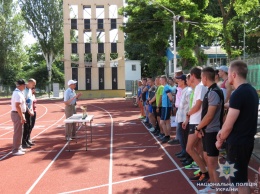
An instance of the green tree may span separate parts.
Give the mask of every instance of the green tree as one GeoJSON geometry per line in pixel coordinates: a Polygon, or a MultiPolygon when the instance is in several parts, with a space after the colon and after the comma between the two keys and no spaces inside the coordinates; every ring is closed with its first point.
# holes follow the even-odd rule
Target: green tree
{"type": "MultiPolygon", "coordinates": [[[[48,72],[46,68],[46,65],[45,60],[41,51],[41,49],[39,43],[34,43],[34,44],[27,46],[26,45],[26,50],[28,58],[29,58],[29,62],[28,64],[23,66],[23,71],[27,73],[25,73],[25,77],[31,77],[36,78],[37,82],[37,88],[39,88],[45,90],[48,83],[48,72]]],[[[52,82],[56,82],[62,84],[61,87],[62,87],[64,82],[63,63],[60,61],[55,61],[52,66],[52,82]]]]}
{"type": "Polygon", "coordinates": [[[24,29],[24,24],[23,20],[21,16],[17,10],[17,5],[13,1],[7,0],[0,0],[0,27],[1,25],[0,32],[0,73],[1,83],[5,85],[10,86],[14,85],[15,80],[22,75],[21,69],[23,65],[27,60],[22,44],[23,35],[24,29]]]}
{"type": "Polygon", "coordinates": [[[52,67],[53,63],[59,55],[63,50],[63,19],[62,0],[19,0],[19,4],[22,11],[22,15],[26,22],[29,29],[37,40],[39,42],[42,53],[46,62],[48,75],[49,88],[51,88],[52,74],[52,67]]]}
{"type": "Polygon", "coordinates": [[[162,5],[175,13],[175,15],[183,15],[186,19],[186,23],[176,23],[176,35],[178,52],[182,59],[182,62],[177,66],[181,66],[185,69],[188,69],[193,66],[205,63],[206,59],[200,49],[200,45],[204,42],[211,42],[213,38],[219,34],[221,29],[220,18],[211,16],[205,12],[209,2],[208,0],[198,1],[187,0],[185,1],[179,0],[172,2],[164,0],[157,0],[156,3],[149,4],[150,1],[145,1],[129,0],[127,6],[119,11],[121,14],[129,17],[129,19],[123,29],[129,39],[126,44],[126,52],[130,53],[129,56],[139,57],[144,62],[141,64],[148,64],[147,67],[157,68],[158,72],[161,72],[165,65],[160,64],[166,62],[165,55],[166,48],[170,46],[168,41],[170,36],[172,36],[172,13],[162,8],[158,4],[162,5]],[[139,48],[146,48],[144,52],[139,48]],[[157,48],[161,49],[159,53],[157,48]],[[153,57],[158,57],[158,60],[157,60],[153,57]],[[138,55],[138,52],[143,53],[138,55]]]}
{"type": "Polygon", "coordinates": [[[248,13],[254,8],[259,6],[259,0],[218,0],[219,7],[221,11],[223,27],[223,31],[224,47],[227,53],[229,59],[239,56],[242,52],[236,48],[234,50],[234,42],[235,42],[232,36],[232,29],[234,29],[234,18],[235,20],[237,16],[242,16],[248,13]]]}

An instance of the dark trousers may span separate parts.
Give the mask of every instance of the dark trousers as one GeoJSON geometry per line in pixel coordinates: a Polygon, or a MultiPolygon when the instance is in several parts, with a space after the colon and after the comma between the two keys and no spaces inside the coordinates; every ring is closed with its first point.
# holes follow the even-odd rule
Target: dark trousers
{"type": "Polygon", "coordinates": [[[23,136],[22,144],[24,144],[28,143],[29,139],[30,141],[30,136],[32,128],[31,129],[32,124],[31,121],[31,117],[29,113],[27,111],[25,114],[26,123],[24,123],[24,127],[23,136]]]}
{"type": "Polygon", "coordinates": [[[36,112],[34,110],[34,116],[31,117],[31,129],[33,129],[35,125],[36,116],[36,112]]]}

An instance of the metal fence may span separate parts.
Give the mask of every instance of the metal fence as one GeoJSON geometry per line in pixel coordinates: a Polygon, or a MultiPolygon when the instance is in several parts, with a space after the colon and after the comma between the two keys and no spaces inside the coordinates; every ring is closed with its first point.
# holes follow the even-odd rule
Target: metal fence
{"type": "Polygon", "coordinates": [[[248,76],[247,78],[248,82],[252,84],[252,86],[254,86],[256,90],[260,91],[260,56],[256,56],[258,57],[252,57],[245,59],[245,61],[248,65],[248,76]]]}
{"type": "MultiPolygon", "coordinates": [[[[0,97],[11,97],[12,93],[15,88],[15,85],[7,86],[9,85],[1,85],[0,83],[0,97]]],[[[36,97],[49,96],[48,89],[49,86],[48,85],[42,86],[37,87],[37,84],[36,87],[36,97]]],[[[62,95],[63,98],[64,86],[64,84],[63,83],[59,85],[60,96],[62,95]]],[[[52,94],[52,90],[51,89],[50,96],[54,96],[52,94]]]]}

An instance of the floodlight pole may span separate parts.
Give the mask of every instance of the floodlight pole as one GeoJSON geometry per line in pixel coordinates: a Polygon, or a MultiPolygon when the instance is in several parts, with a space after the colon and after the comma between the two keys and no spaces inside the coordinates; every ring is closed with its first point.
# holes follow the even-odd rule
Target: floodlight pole
{"type": "Polygon", "coordinates": [[[174,59],[173,57],[174,61],[173,59],[174,65],[174,71],[172,72],[176,72],[177,64],[177,58],[176,54],[177,56],[176,47],[176,17],[174,12],[166,7],[158,3],[157,4],[166,10],[173,14],[173,39],[174,43],[173,45],[174,49],[173,47],[174,51],[174,59]]]}

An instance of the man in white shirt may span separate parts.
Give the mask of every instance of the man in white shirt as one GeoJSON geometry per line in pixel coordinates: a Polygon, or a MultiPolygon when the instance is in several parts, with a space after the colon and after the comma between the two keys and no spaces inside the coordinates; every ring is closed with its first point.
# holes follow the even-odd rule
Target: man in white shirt
{"type": "Polygon", "coordinates": [[[175,78],[178,79],[178,86],[181,90],[182,92],[180,100],[178,104],[178,109],[176,115],[176,121],[178,124],[176,130],[176,134],[177,138],[179,141],[182,149],[181,152],[180,152],[175,155],[179,158],[185,157],[186,155],[186,148],[188,133],[189,129],[184,129],[182,128],[182,124],[186,119],[186,115],[189,110],[189,105],[190,95],[192,91],[192,89],[191,88],[187,86],[186,77],[186,75],[182,75],[175,78]]]}
{"type": "MultiPolygon", "coordinates": [[[[199,67],[195,67],[191,69],[190,74],[190,79],[193,86],[194,87],[195,85],[194,93],[190,96],[191,102],[191,108],[188,113],[187,113],[185,122],[183,124],[183,128],[185,128],[189,121],[189,133],[187,145],[186,150],[188,153],[200,168],[201,172],[195,177],[189,179],[194,181],[196,180],[200,183],[207,181],[210,178],[206,169],[206,165],[204,159],[202,158],[203,156],[202,141],[195,134],[195,127],[199,124],[201,120],[202,104],[204,97],[207,92],[207,88],[202,84],[201,79],[201,68],[199,67]]],[[[183,165],[188,165],[193,161],[188,161],[188,162],[183,165]]]]}
{"type": "Polygon", "coordinates": [[[12,151],[13,155],[17,156],[24,155],[26,150],[21,147],[23,132],[23,125],[25,122],[25,116],[24,114],[26,110],[26,104],[25,99],[23,93],[22,93],[25,88],[26,84],[24,80],[23,79],[19,79],[16,83],[16,88],[13,92],[11,100],[11,105],[12,109],[11,114],[11,118],[13,122],[14,127],[13,142],[13,147],[12,151]]]}
{"type": "MultiPolygon", "coordinates": [[[[71,80],[69,80],[68,83],[69,88],[65,91],[64,95],[65,113],[66,118],[68,118],[72,116],[74,114],[76,114],[76,101],[82,94],[80,93],[76,94],[75,90],[77,81],[71,80]]],[[[71,140],[71,136],[73,138],[75,135],[76,131],[76,127],[75,123],[66,123],[65,127],[66,129],[65,133],[66,137],[66,140],[71,140]]]]}

